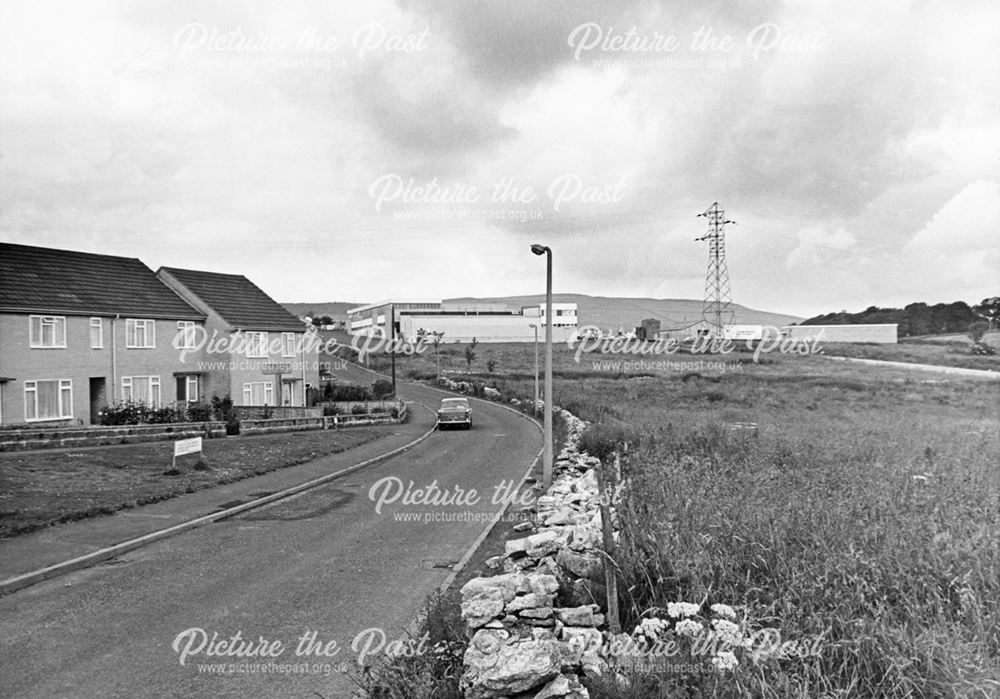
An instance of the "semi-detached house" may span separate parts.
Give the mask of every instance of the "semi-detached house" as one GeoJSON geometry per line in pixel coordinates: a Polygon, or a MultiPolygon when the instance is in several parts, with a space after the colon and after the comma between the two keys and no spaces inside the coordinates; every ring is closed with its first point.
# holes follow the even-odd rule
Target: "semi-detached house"
{"type": "Polygon", "coordinates": [[[309,387],[319,384],[317,337],[299,320],[244,276],[175,268],[161,267],[156,275],[168,286],[206,316],[203,330],[196,331],[195,343],[199,349],[198,356],[209,395],[229,395],[235,405],[256,406],[306,406],[309,387]]]}
{"type": "Polygon", "coordinates": [[[0,424],[78,425],[98,422],[99,409],[118,400],[137,400],[156,406],[204,400],[203,374],[180,359],[174,340],[204,326],[206,314],[192,306],[158,279],[154,272],[137,259],[4,243],[0,243],[0,424]]]}

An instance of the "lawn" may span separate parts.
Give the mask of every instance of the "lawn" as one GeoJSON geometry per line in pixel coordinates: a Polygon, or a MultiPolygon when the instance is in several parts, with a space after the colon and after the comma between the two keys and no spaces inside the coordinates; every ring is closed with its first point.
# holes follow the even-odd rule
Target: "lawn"
{"type": "Polygon", "coordinates": [[[62,450],[0,453],[0,536],[8,537],[62,522],[111,513],[303,463],[373,441],[393,431],[395,426],[371,427],[336,431],[324,430],[204,440],[203,460],[199,463],[195,456],[180,457],[178,469],[172,469],[172,442],[157,442],[129,445],[62,450]]]}
{"type": "MultiPolygon", "coordinates": [[[[623,467],[628,484],[621,510],[621,539],[616,558],[621,570],[620,603],[626,630],[675,601],[733,605],[745,629],[777,628],[783,640],[817,644],[814,656],[753,663],[743,655],[735,672],[686,675],[650,674],[622,683],[591,684],[591,696],[609,699],[654,696],[868,697],[999,696],[1000,690],[1000,386],[997,382],[830,361],[822,357],[772,354],[755,363],[744,353],[721,358],[665,357],[675,362],[705,361],[705,368],[624,369],[594,362],[637,358],[587,355],[578,363],[564,346],[556,349],[555,401],[579,416],[629,436],[623,467]],[[731,424],[756,422],[756,436],[730,430],[731,424]]],[[[471,372],[518,396],[532,395],[533,346],[479,345],[471,372]],[[483,369],[488,356],[495,360],[494,373],[483,369]]],[[[456,379],[467,369],[458,347],[441,366],[456,379]]],[[[400,362],[401,372],[426,376],[434,358],[400,362]]]]}

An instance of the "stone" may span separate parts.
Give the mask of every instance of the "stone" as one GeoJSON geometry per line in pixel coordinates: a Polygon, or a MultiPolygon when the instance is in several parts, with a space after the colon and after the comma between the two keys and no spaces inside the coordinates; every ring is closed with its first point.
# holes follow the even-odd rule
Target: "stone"
{"type": "Polygon", "coordinates": [[[461,606],[461,614],[469,628],[474,629],[484,626],[488,622],[503,613],[505,601],[501,592],[495,589],[486,591],[475,597],[468,599],[463,599],[461,606]]]}
{"type": "Polygon", "coordinates": [[[486,559],[485,564],[489,569],[495,570],[501,567],[503,562],[503,556],[494,556],[486,559]]]}
{"type": "Polygon", "coordinates": [[[505,542],[505,555],[510,556],[520,553],[526,553],[528,546],[528,538],[520,538],[516,539],[510,539],[505,542]]]}
{"type": "Polygon", "coordinates": [[[517,524],[512,528],[516,532],[521,532],[529,530],[533,528],[532,522],[522,522],[517,524]]]}
{"type": "Polygon", "coordinates": [[[559,585],[558,581],[554,575],[535,573],[529,573],[527,576],[527,583],[531,591],[546,594],[553,594],[559,591],[559,585]]]}
{"type": "Polygon", "coordinates": [[[553,609],[550,605],[546,607],[527,608],[519,610],[518,614],[523,618],[543,619],[552,617],[553,613],[553,609]]]}
{"type": "Polygon", "coordinates": [[[577,606],[594,603],[605,604],[607,594],[605,585],[601,582],[581,578],[570,582],[563,588],[560,597],[565,606],[577,606]]]}
{"type": "Polygon", "coordinates": [[[544,685],[559,674],[560,662],[558,643],[550,640],[526,640],[503,645],[494,653],[483,653],[471,644],[464,656],[466,670],[462,678],[462,685],[468,698],[480,699],[521,693],[544,685]]]}
{"type": "Polygon", "coordinates": [[[509,637],[509,633],[501,629],[479,629],[470,641],[470,644],[476,647],[476,649],[485,654],[496,653],[509,637]]]}
{"type": "Polygon", "coordinates": [[[560,567],[578,577],[596,581],[604,581],[604,568],[602,558],[595,554],[576,552],[565,548],[559,550],[556,556],[556,562],[560,567]]]}
{"type": "Polygon", "coordinates": [[[498,591],[505,602],[512,601],[519,589],[524,588],[525,584],[521,573],[509,573],[493,576],[472,578],[461,589],[463,600],[480,596],[484,593],[492,591],[498,591]]]}
{"type": "Polygon", "coordinates": [[[557,618],[567,626],[584,627],[591,627],[595,626],[594,613],[593,607],[589,605],[582,605],[584,606],[556,608],[554,612],[557,618]]]}
{"type": "Polygon", "coordinates": [[[553,699],[559,697],[563,697],[570,693],[570,686],[569,679],[564,675],[561,675],[549,681],[534,697],[534,699],[553,699]]]}
{"type": "Polygon", "coordinates": [[[530,608],[552,607],[554,595],[535,592],[530,593],[516,597],[505,606],[508,613],[530,608]]]}

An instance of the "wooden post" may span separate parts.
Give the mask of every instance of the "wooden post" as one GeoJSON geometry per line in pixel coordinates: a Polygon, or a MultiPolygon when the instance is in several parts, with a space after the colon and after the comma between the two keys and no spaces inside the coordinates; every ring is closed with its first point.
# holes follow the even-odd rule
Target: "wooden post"
{"type": "MultiPolygon", "coordinates": [[[[604,556],[604,569],[607,598],[607,620],[609,631],[613,634],[617,634],[621,631],[619,618],[617,580],[613,559],[615,548],[611,518],[610,495],[606,486],[603,473],[603,461],[597,468],[597,478],[600,507],[604,556]]],[[[619,457],[615,454],[616,464],[619,457]]]]}

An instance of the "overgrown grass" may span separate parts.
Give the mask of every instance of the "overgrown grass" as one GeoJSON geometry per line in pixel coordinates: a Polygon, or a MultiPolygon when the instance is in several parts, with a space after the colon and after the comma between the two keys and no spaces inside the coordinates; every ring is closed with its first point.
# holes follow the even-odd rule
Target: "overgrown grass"
{"type": "MultiPolygon", "coordinates": [[[[622,513],[622,533],[617,559],[623,574],[621,597],[625,628],[632,628],[644,611],[680,600],[737,605],[754,624],[780,629],[782,639],[800,641],[822,637],[819,656],[756,669],[745,667],[725,678],[710,677],[694,691],[705,696],[862,696],[875,697],[1000,696],[1000,450],[996,385],[982,383],[926,384],[854,378],[832,372],[829,376],[731,375],[715,381],[674,379],[636,386],[629,383],[563,386],[566,400],[591,419],[631,427],[632,448],[623,462],[629,485],[622,513]],[[728,430],[728,423],[751,418],[760,423],[756,440],[728,430]]],[[[632,697],[638,686],[653,697],[671,678],[644,676],[627,687],[613,683],[592,686],[594,697],[632,697]]]]}

